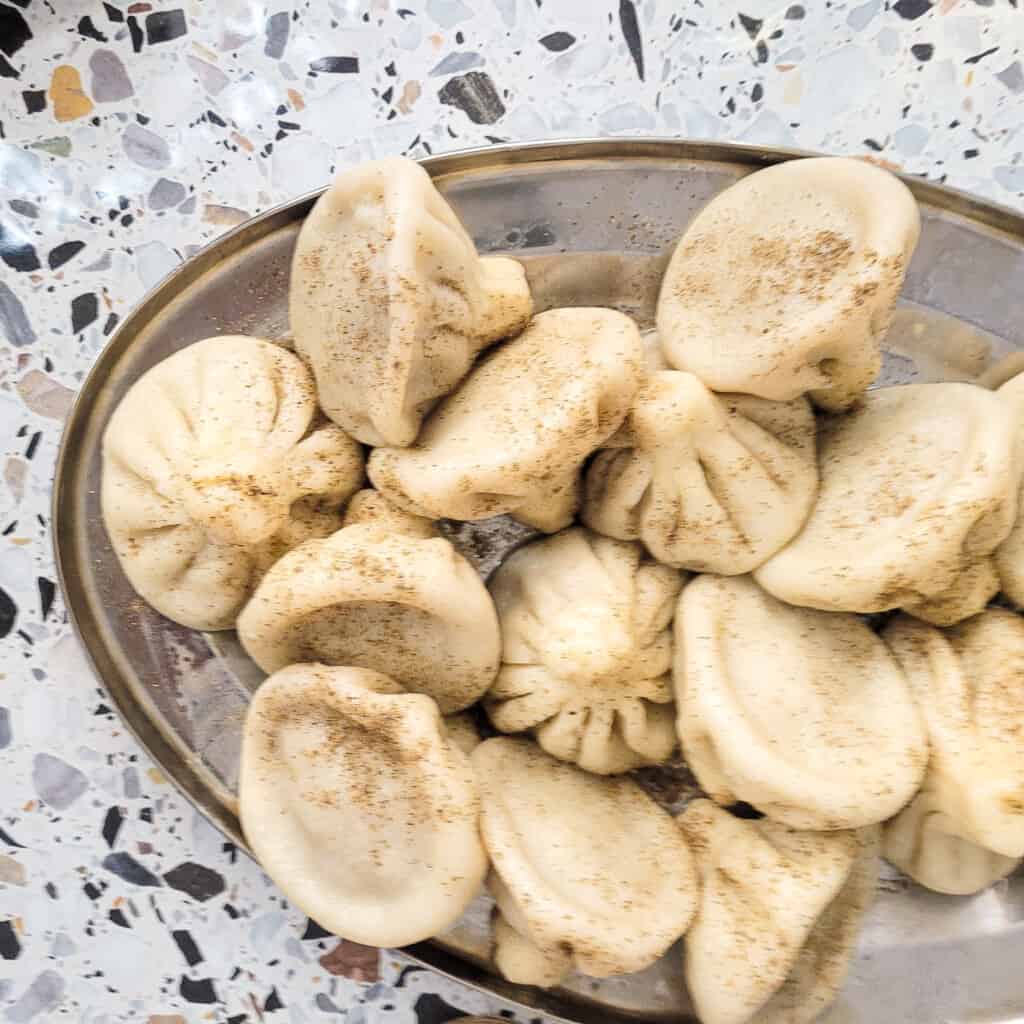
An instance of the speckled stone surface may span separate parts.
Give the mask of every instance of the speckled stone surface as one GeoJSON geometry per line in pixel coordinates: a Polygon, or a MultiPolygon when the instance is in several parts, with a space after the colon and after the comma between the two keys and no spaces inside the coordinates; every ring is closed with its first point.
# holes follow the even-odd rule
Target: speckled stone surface
{"type": "Polygon", "coordinates": [[[79,381],[120,317],[171,268],[217,234],[263,208],[323,183],[337,165],[387,153],[424,154],[490,142],[587,135],[641,134],[730,139],[860,154],[1018,206],[1024,196],[1024,15],[1017,0],[805,0],[804,4],[760,0],[378,0],[95,2],[84,0],[0,0],[0,699],[0,1015],[4,1021],[146,1022],[381,1021],[439,1024],[464,1012],[512,1014],[501,1004],[383,955],[327,937],[287,905],[262,873],[188,806],[128,736],[83,662],[56,589],[49,545],[49,486],[62,424],[79,381]]]}

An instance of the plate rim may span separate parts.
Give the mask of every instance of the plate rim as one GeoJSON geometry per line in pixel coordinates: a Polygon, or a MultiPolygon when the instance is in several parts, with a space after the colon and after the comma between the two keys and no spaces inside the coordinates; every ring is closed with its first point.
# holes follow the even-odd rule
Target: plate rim
{"type": "MultiPolygon", "coordinates": [[[[111,370],[160,308],[177,298],[206,271],[254,241],[305,218],[327,183],[246,219],[209,242],[147,290],[116,327],[99,352],[82,381],[65,421],[54,467],[50,506],[51,522],[50,537],[58,581],[71,627],[92,673],[111,700],[124,726],[182,796],[240,849],[251,858],[237,815],[219,799],[193,765],[194,757],[153,722],[131,686],[123,679],[107,646],[94,628],[89,602],[76,577],[77,558],[73,536],[73,495],[78,492],[75,454],[96,397],[111,370]]],[[[608,159],[690,160],[758,169],[782,162],[831,155],[802,149],[667,137],[604,138],[586,137],[470,147],[417,160],[434,179],[486,170],[540,163],[608,159]]],[[[587,1003],[578,997],[566,999],[549,992],[511,984],[471,960],[455,955],[431,939],[402,948],[401,953],[416,963],[467,986],[564,1022],[587,1020],[587,1003]]],[[[1024,242],[1024,212],[960,189],[902,172],[894,172],[921,201],[1024,242]]],[[[600,1007],[602,1020],[632,1021],[646,1019],[644,1015],[600,1007]]],[[[866,154],[853,157],[885,166],[866,154]]]]}

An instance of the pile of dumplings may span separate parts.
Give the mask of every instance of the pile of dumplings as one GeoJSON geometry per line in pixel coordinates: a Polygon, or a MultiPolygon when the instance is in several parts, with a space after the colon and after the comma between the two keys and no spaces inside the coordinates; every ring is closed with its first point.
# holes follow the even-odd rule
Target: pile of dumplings
{"type": "Polygon", "coordinates": [[[197,341],[156,365],[132,387],[108,423],[103,447],[102,512],[113,547],[136,592],[171,620],[199,630],[232,629],[267,676],[248,708],[240,773],[240,818],[251,849],[288,897],[325,927],[355,942],[395,947],[445,932],[485,885],[493,900],[493,965],[512,982],[554,987],[572,970],[599,978],[646,969],[681,939],[686,984],[704,1024],[812,1021],[840,989],[875,887],[880,854],[920,884],[946,894],[972,894],[1014,871],[1024,855],[1024,617],[1024,519],[1018,514],[1024,457],[1024,375],[993,389],[973,383],[925,383],[868,390],[920,227],[915,201],[897,178],[861,160],[792,160],[747,176],[711,201],[679,240],[662,283],[654,332],[608,307],[535,310],[524,268],[512,259],[479,256],[457,216],[416,163],[392,158],[342,172],[313,208],[298,237],[289,287],[293,345],[232,335],[197,341]],[[539,530],[484,581],[434,523],[502,515],[539,530]],[[704,792],[673,819],[628,773],[681,756],[704,792]]]}

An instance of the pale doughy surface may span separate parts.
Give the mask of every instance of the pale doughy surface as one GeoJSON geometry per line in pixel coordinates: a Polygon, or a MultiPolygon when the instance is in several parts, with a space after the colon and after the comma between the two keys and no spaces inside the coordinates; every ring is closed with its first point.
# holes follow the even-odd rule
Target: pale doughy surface
{"type": "Polygon", "coordinates": [[[959,835],[957,823],[949,819],[932,793],[924,788],[905,809],[887,823],[884,831],[883,856],[919,884],[934,891],[951,895],[972,895],[1008,875],[1021,863],[1021,857],[1007,857],[989,850],[959,835]]]}
{"type": "Polygon", "coordinates": [[[702,885],[697,915],[684,940],[684,964],[688,987],[703,1024],[743,1024],[748,1021],[810,1022],[832,1001],[845,976],[861,918],[874,891],[877,830],[824,832],[796,831],[769,819],[753,821],[736,818],[707,799],[692,802],[677,822],[693,850],[702,885]]]}
{"type": "Polygon", "coordinates": [[[488,862],[478,833],[479,796],[466,755],[448,740],[444,724],[431,698],[406,693],[390,678],[366,669],[299,663],[274,674],[256,693],[247,713],[240,774],[240,815],[246,837],[262,866],[293,902],[324,927],[355,942],[384,946],[404,945],[432,936],[455,920],[479,890],[488,862]]]}
{"type": "Polygon", "coordinates": [[[752,174],[719,194],[691,222],[676,249],[663,280],[657,307],[657,327],[666,359],[673,367],[694,373],[716,391],[749,393],[776,400],[789,400],[809,392],[819,406],[840,410],[852,404],[875,378],[880,367],[879,343],[885,332],[919,233],[919,213],[909,190],[893,176],[862,161],[839,157],[789,161],[752,174]]]}
{"type": "Polygon", "coordinates": [[[783,404],[747,395],[715,395],[692,374],[662,370],[648,375],[616,440],[618,447],[599,452],[586,473],[581,519],[596,531],[624,540],[641,540],[654,557],[663,563],[697,571],[738,574],[751,571],[784,546],[799,531],[816,496],[818,479],[815,455],[815,420],[809,404],[803,397],[783,404]]]}
{"type": "Polygon", "coordinates": [[[640,545],[603,538],[580,527],[531,543],[511,554],[497,571],[490,584],[502,632],[502,665],[483,703],[493,724],[504,733],[532,730],[542,748],[554,756],[603,775],[666,761],[676,745],[671,686],[671,620],[683,575],[646,557],[640,545]]]}
{"type": "Polygon", "coordinates": [[[546,311],[534,317],[526,331],[482,360],[456,392],[443,401],[425,423],[414,448],[376,448],[368,463],[372,483],[395,504],[424,517],[475,520],[505,513],[549,533],[570,524],[578,505],[579,473],[585,458],[604,443],[622,424],[639,385],[643,362],[640,332],[632,319],[609,309],[572,308],[546,311]]]}
{"type": "Polygon", "coordinates": [[[901,668],[880,639],[858,617],[787,606],[760,589],[751,578],[701,575],[683,590],[675,620],[674,678],[678,713],[677,723],[684,757],[709,795],[726,806],[741,799],[790,827],[816,829],[856,828],[885,820],[907,803],[920,784],[928,754],[923,725],[901,668]]]}
{"type": "Polygon", "coordinates": [[[431,695],[446,714],[473,704],[494,680],[500,654],[500,637],[493,602],[478,576],[447,540],[393,532],[372,523],[347,526],[327,539],[305,543],[278,561],[266,575],[238,619],[239,637],[248,654],[268,673],[296,662],[313,661],[375,669],[395,678],[410,691],[431,695]]]}
{"type": "Polygon", "coordinates": [[[992,608],[944,632],[904,617],[897,618],[884,630],[884,639],[902,665],[921,710],[930,743],[930,758],[923,786],[935,811],[941,812],[943,829],[1009,859],[1024,856],[1024,690],[1020,682],[1024,674],[1024,619],[1006,609],[992,608]]]}
{"type": "MultiPolygon", "coordinates": [[[[994,393],[965,383],[928,383],[870,391],[859,408],[823,423],[818,435],[819,494],[801,533],[754,573],[759,583],[780,599],[808,607],[866,613],[919,604],[944,595],[1007,537],[1016,516],[1021,464],[1011,408],[994,393]]],[[[964,612],[978,609],[967,601],[964,612]]]]}
{"type": "Polygon", "coordinates": [[[654,962],[684,932],[693,915],[697,898],[697,881],[690,852],[674,821],[630,779],[600,777],[550,757],[526,739],[495,738],[478,745],[471,757],[482,792],[481,832],[497,878],[489,883],[499,909],[511,926],[539,950],[568,952],[574,967],[595,977],[638,970],[654,962]]]}
{"type": "Polygon", "coordinates": [[[239,336],[219,336],[196,342],[157,364],[134,384],[113,413],[104,435],[101,495],[104,523],[125,574],[141,596],[168,618],[195,629],[229,629],[260,576],[283,552],[305,540],[331,534],[340,524],[340,505],[362,481],[363,459],[360,448],[336,426],[317,424],[313,377],[298,358],[270,342],[239,336]]]}
{"type": "Polygon", "coordinates": [[[306,217],[296,245],[291,278],[290,313],[296,350],[312,363],[324,412],[354,437],[367,444],[409,445],[415,440],[423,415],[466,374],[480,349],[523,328],[531,316],[532,302],[521,264],[502,257],[479,257],[463,226],[423,169],[411,160],[394,156],[342,171],[306,217]]]}

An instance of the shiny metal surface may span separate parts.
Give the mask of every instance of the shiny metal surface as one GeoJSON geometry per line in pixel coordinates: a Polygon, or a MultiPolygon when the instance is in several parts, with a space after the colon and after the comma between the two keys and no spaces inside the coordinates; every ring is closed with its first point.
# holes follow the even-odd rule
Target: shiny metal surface
{"type": "MultiPolygon", "coordinates": [[[[234,790],[241,723],[250,693],[262,676],[242,654],[232,634],[204,635],[168,623],[136,597],[120,571],[102,527],[98,498],[100,437],[115,404],[142,372],[180,347],[211,334],[228,332],[280,338],[287,334],[287,269],[296,234],[316,195],[310,194],[261,215],[231,231],[166,278],[121,324],[85,381],[66,428],[54,483],[54,538],[62,585],[76,628],[98,674],[134,734],[177,785],[232,839],[244,847],[235,812],[234,790]]],[[[493,148],[433,158],[424,164],[463,218],[481,251],[515,255],[527,268],[539,308],[585,304],[613,305],[649,322],[667,250],[697,209],[716,192],[753,169],[800,154],[738,146],[655,140],[559,143],[493,148]]],[[[882,885],[846,989],[825,1020],[833,1022],[1005,1022],[1024,1019],[1024,986],[1016,964],[1024,958],[1024,879],[1016,877],[968,900],[943,897],[912,887],[893,873],[882,885]]],[[[929,183],[909,181],[923,209],[923,235],[907,279],[902,309],[888,345],[883,382],[946,378],[971,379],[1014,349],[1024,348],[1024,324],[1017,295],[1024,276],[1024,216],[929,183]]],[[[552,994],[505,983],[486,970],[488,903],[480,898],[449,935],[411,948],[411,955],[446,974],[554,1016],[581,1021],[686,1018],[687,1008],[677,950],[643,974],[599,982],[577,977],[552,994]]],[[[522,534],[500,526],[457,532],[460,545],[487,568],[522,534]]],[[[689,791],[684,773],[654,771],[645,781],[664,803],[675,804],[689,791]]]]}

